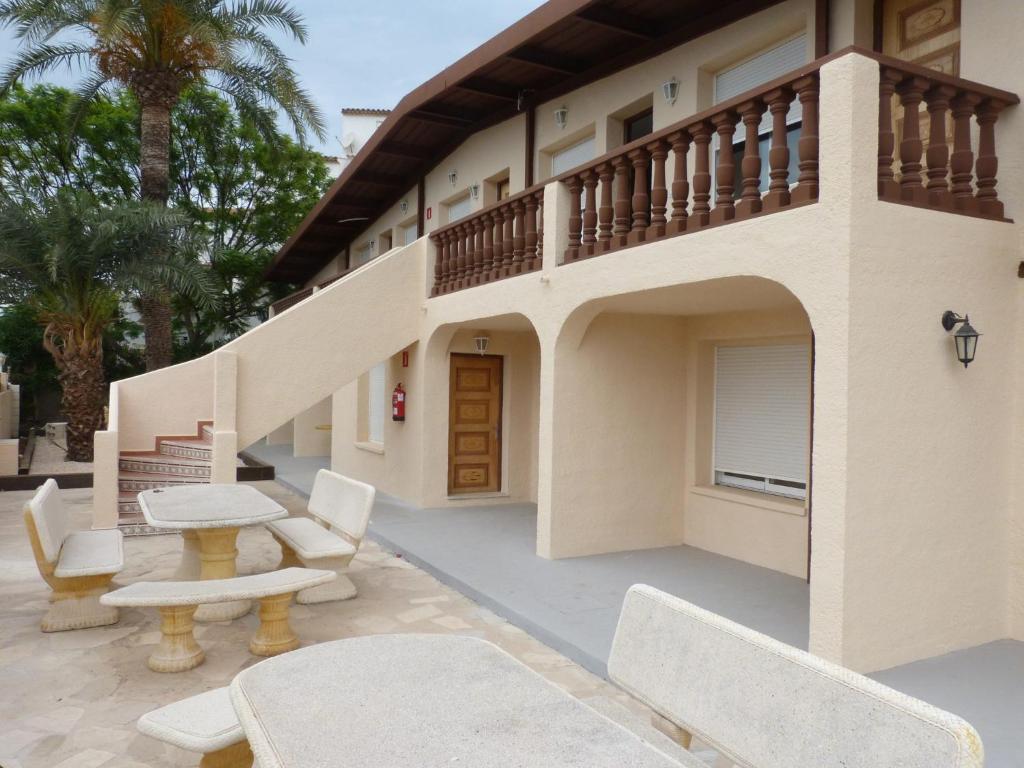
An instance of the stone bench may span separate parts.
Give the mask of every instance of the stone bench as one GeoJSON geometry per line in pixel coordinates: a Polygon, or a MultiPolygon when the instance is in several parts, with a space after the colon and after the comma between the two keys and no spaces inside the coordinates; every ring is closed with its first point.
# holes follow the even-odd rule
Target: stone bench
{"type": "Polygon", "coordinates": [[[250,768],[253,763],[253,756],[230,699],[229,689],[224,687],[190,697],[142,715],[137,722],[137,728],[141,733],[183,749],[203,754],[199,768],[250,768]]]}
{"type": "Polygon", "coordinates": [[[876,768],[895,765],[904,768],[981,768],[984,754],[977,731],[962,719],[853,672],[647,586],[637,585],[629,589],[618,624],[608,664],[609,678],[658,713],[654,723],[687,748],[694,735],[736,764],[753,768],[813,767],[876,768]]]}
{"type": "Polygon", "coordinates": [[[52,591],[50,598],[51,605],[41,624],[42,632],[52,632],[110,625],[118,621],[119,615],[116,607],[101,604],[101,596],[108,591],[111,580],[124,566],[122,533],[116,529],[74,531],[70,529],[69,516],[60,498],[58,485],[51,477],[39,488],[24,510],[24,521],[39,572],[52,591]]]}
{"type": "Polygon", "coordinates": [[[161,642],[148,661],[149,668],[158,672],[179,672],[199,666],[205,654],[193,635],[193,617],[198,605],[241,600],[259,600],[260,624],[249,645],[250,652],[262,656],[272,656],[297,648],[300,642],[288,622],[289,604],[297,591],[330,582],[337,577],[333,571],[298,568],[286,568],[277,571],[233,578],[190,581],[138,582],[103,595],[101,601],[104,605],[120,607],[157,607],[161,615],[161,642]]]}
{"type": "Polygon", "coordinates": [[[289,518],[268,523],[267,528],[281,546],[282,558],[279,567],[302,566],[330,569],[338,573],[335,582],[299,592],[297,602],[307,604],[351,599],[358,591],[345,573],[349,564],[356,553],[367,528],[375,496],[375,487],[321,468],[317,473],[308,506],[309,513],[315,518],[289,518]]]}

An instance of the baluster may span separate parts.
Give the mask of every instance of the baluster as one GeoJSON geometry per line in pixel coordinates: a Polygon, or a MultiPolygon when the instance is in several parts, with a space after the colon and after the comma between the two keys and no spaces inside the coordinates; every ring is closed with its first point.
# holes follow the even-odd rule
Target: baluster
{"type": "Polygon", "coordinates": [[[919,77],[912,77],[904,80],[897,87],[903,109],[903,137],[900,143],[901,176],[900,181],[900,195],[902,200],[920,204],[927,202],[927,194],[922,184],[921,175],[921,164],[923,144],[920,137],[920,126],[919,109],[928,81],[919,77]]]}
{"type": "Polygon", "coordinates": [[[456,270],[457,253],[457,249],[454,230],[447,230],[442,235],[444,240],[445,263],[443,292],[448,293],[454,289],[454,278],[456,270]]]}
{"type": "Polygon", "coordinates": [[[431,296],[437,296],[441,291],[441,287],[443,271],[444,248],[442,241],[437,235],[431,238],[435,248],[434,282],[431,291],[431,296]]]}
{"type": "Polygon", "coordinates": [[[582,218],[580,208],[580,200],[582,184],[579,176],[573,176],[565,181],[569,194],[569,202],[570,208],[568,222],[568,247],[565,254],[564,261],[569,262],[577,260],[580,255],[582,218]]]}
{"type": "Polygon", "coordinates": [[[483,282],[484,259],[483,240],[483,218],[478,216],[472,221],[474,244],[474,254],[472,283],[477,286],[483,282]]]}
{"type": "Polygon", "coordinates": [[[630,202],[632,223],[628,238],[630,245],[644,242],[648,225],[648,210],[650,201],[647,183],[648,168],[650,160],[649,153],[645,149],[639,148],[629,152],[627,156],[631,162],[633,173],[633,188],[630,202]]]}
{"type": "Polygon", "coordinates": [[[893,154],[895,147],[895,134],[893,128],[892,104],[896,85],[902,77],[900,73],[891,69],[883,69],[880,76],[879,99],[878,173],[878,196],[883,199],[900,200],[899,185],[894,178],[893,163],[893,154]]]}
{"type": "Polygon", "coordinates": [[[625,156],[618,156],[612,162],[615,169],[613,237],[610,243],[611,249],[626,246],[630,225],[630,214],[629,163],[625,156]]]}
{"type": "Polygon", "coordinates": [[[459,290],[467,285],[465,280],[467,265],[467,246],[466,229],[463,224],[455,227],[457,240],[457,252],[456,271],[454,283],[454,290],[459,290]]]}
{"type": "Polygon", "coordinates": [[[651,186],[651,219],[647,234],[647,241],[665,236],[667,221],[666,215],[668,196],[668,191],[666,181],[666,162],[669,146],[665,140],[659,140],[647,146],[652,161],[653,175],[651,186]]]}
{"type": "Polygon", "coordinates": [[[526,272],[536,270],[538,238],[537,221],[538,202],[534,194],[528,194],[524,200],[525,210],[524,262],[522,271],[526,272]]]}
{"type": "Polygon", "coordinates": [[[603,163],[598,169],[601,188],[601,200],[599,210],[599,227],[598,242],[595,247],[595,252],[607,251],[611,241],[614,211],[613,202],[614,166],[609,163],[603,163]]]}
{"type": "Polygon", "coordinates": [[[493,212],[492,218],[494,230],[493,261],[491,271],[491,280],[495,280],[500,279],[504,262],[504,218],[503,209],[499,208],[493,212]]]}
{"type": "Polygon", "coordinates": [[[502,209],[504,218],[503,245],[503,257],[501,271],[501,277],[506,277],[512,274],[512,269],[514,246],[514,223],[515,213],[511,203],[502,209]]]}
{"type": "Polygon", "coordinates": [[[928,146],[926,153],[927,165],[927,193],[929,205],[939,207],[949,207],[951,203],[948,178],[949,172],[949,149],[947,141],[946,118],[951,98],[957,93],[953,87],[940,85],[932,88],[926,93],[927,107],[930,120],[928,146]]]}
{"type": "Polygon", "coordinates": [[[719,137],[718,160],[716,169],[717,191],[714,208],[709,219],[712,224],[722,223],[733,219],[735,215],[734,198],[735,170],[733,138],[738,117],[735,113],[728,111],[710,118],[719,137]]]}
{"type": "Polygon", "coordinates": [[[513,262],[511,274],[519,275],[522,271],[525,249],[525,209],[523,199],[517,199],[512,204],[514,215],[513,258],[513,262]]]}
{"type": "Polygon", "coordinates": [[[473,278],[475,261],[475,239],[473,229],[472,222],[466,221],[462,226],[466,242],[466,262],[465,269],[462,276],[462,287],[468,287],[474,284],[473,278]]]}
{"type": "Polygon", "coordinates": [[[493,279],[494,249],[493,235],[494,235],[493,215],[489,213],[481,215],[481,223],[483,230],[483,238],[481,252],[481,270],[479,282],[484,283],[488,282],[493,279]]]}
{"type": "Polygon", "coordinates": [[[584,206],[582,218],[582,235],[580,255],[584,257],[593,255],[595,250],[598,214],[596,200],[596,189],[599,177],[596,171],[590,170],[582,174],[584,191],[584,206]]]}
{"type": "Polygon", "coordinates": [[[534,269],[540,269],[543,265],[543,251],[544,209],[544,193],[543,188],[535,193],[534,197],[536,201],[537,209],[537,244],[535,264],[534,269]]]}
{"type": "Polygon", "coordinates": [[[790,88],[779,88],[765,95],[765,100],[772,118],[772,129],[771,146],[768,153],[769,171],[769,189],[762,201],[762,211],[776,211],[790,204],[789,170],[790,152],[788,145],[788,133],[787,118],[794,95],[790,88]]]}
{"type": "Polygon", "coordinates": [[[693,211],[688,220],[688,231],[697,230],[709,223],[711,178],[709,156],[710,152],[711,130],[710,123],[702,122],[690,127],[689,132],[693,140],[695,156],[693,182],[693,211]]]}
{"type": "Polygon", "coordinates": [[[977,206],[972,185],[974,165],[974,156],[971,144],[971,118],[977,105],[980,101],[980,97],[971,93],[962,93],[951,101],[954,136],[954,148],[950,159],[952,190],[952,202],[955,209],[965,212],[972,213],[977,211],[977,206]]]}
{"type": "Polygon", "coordinates": [[[819,129],[818,110],[819,84],[817,74],[813,74],[795,82],[792,87],[797,94],[802,107],[802,120],[801,135],[798,142],[798,162],[799,174],[797,186],[791,194],[791,201],[798,204],[817,200],[819,191],[819,129]]]}
{"type": "Polygon", "coordinates": [[[743,218],[761,210],[762,206],[760,189],[761,163],[759,141],[759,128],[762,115],[765,110],[765,103],[758,98],[742,104],[739,109],[745,130],[744,138],[745,144],[743,157],[741,161],[741,172],[743,183],[741,198],[736,205],[736,218],[743,218]]]}
{"type": "Polygon", "coordinates": [[[1005,108],[1006,104],[995,99],[985,99],[976,109],[976,117],[979,128],[978,156],[976,162],[976,181],[977,191],[976,196],[979,210],[983,215],[1001,218],[1004,216],[1004,205],[998,198],[996,190],[998,163],[995,146],[995,124],[1001,111],[1005,108]]]}
{"type": "Polygon", "coordinates": [[[687,227],[689,186],[687,171],[687,158],[690,142],[690,135],[685,131],[679,131],[669,136],[668,140],[672,148],[674,161],[672,188],[672,215],[667,227],[668,233],[673,235],[685,232],[687,227]]]}

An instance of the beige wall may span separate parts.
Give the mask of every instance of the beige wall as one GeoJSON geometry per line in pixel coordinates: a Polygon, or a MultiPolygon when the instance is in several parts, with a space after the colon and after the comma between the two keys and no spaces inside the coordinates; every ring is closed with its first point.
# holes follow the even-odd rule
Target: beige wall
{"type": "Polygon", "coordinates": [[[295,416],[292,422],[293,426],[292,435],[293,455],[297,457],[329,456],[331,449],[331,435],[332,399],[328,397],[295,416]]]}

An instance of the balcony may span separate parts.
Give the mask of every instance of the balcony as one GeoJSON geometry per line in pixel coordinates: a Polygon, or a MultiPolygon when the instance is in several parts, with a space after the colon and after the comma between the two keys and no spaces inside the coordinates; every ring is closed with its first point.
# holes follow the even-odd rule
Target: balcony
{"type": "MultiPolygon", "coordinates": [[[[878,156],[878,200],[1008,222],[997,189],[996,123],[1002,110],[1019,103],[1018,95],[858,49],[847,49],[815,61],[791,73],[617,149],[548,181],[567,188],[570,208],[564,231],[552,240],[568,242],[557,263],[564,265],[619,250],[812,204],[819,199],[819,70],[828,62],[854,51],[879,63],[879,124],[876,142],[865,141],[863,151],[878,156]],[[789,139],[795,125],[800,126],[794,159],[789,139]]],[[[438,296],[538,270],[542,261],[545,185],[539,185],[432,232],[436,252],[431,296],[438,296]]]]}

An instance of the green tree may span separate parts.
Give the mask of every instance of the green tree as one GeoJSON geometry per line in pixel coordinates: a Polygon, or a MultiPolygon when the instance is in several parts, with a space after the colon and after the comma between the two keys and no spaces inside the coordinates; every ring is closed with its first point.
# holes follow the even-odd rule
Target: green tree
{"type": "Polygon", "coordinates": [[[43,347],[43,330],[34,308],[24,303],[0,308],[0,351],[7,355],[6,363],[13,383],[21,386],[21,405],[22,423],[32,423],[38,417],[38,399],[41,393],[54,390],[57,386],[57,373],[53,360],[43,347]]]}
{"type": "Polygon", "coordinates": [[[262,275],[271,258],[326,190],[331,180],[322,156],[283,136],[270,141],[231,109],[230,104],[210,89],[192,88],[176,106],[171,157],[171,205],[184,212],[207,239],[212,277],[218,282],[220,299],[216,313],[204,309],[183,296],[175,301],[176,318],[187,342],[178,350],[184,358],[192,358],[211,350],[219,342],[242,334],[255,320],[264,319],[269,302],[280,297],[281,286],[267,283],[262,275]]]}
{"type": "Polygon", "coordinates": [[[62,391],[62,410],[68,422],[68,460],[87,461],[92,459],[93,433],[103,427],[103,407],[106,401],[106,383],[103,366],[103,332],[116,320],[122,296],[152,291],[155,286],[167,286],[198,301],[213,301],[214,293],[206,272],[195,257],[196,244],[182,215],[153,202],[130,202],[108,207],[99,205],[88,193],[65,189],[41,205],[0,201],[0,305],[26,303],[34,309],[43,328],[43,345],[55,362],[62,391]]]}
{"type": "MultiPolygon", "coordinates": [[[[140,105],[140,186],[142,198],[165,204],[169,195],[171,110],[187,87],[209,81],[230,97],[241,115],[271,135],[274,119],[270,106],[282,108],[302,139],[307,128],[323,138],[323,119],[309,95],[299,85],[288,59],[265,30],[273,27],[304,43],[307,33],[301,16],[284,0],[20,0],[0,1],[0,23],[13,28],[23,47],[0,78],[0,93],[27,75],[42,75],[56,67],[78,64],[90,71],[77,92],[76,118],[84,112],[86,104],[112,82],[128,87],[140,105]]],[[[172,357],[171,311],[168,291],[156,287],[140,298],[147,343],[147,368],[168,366],[172,357]]]]}

